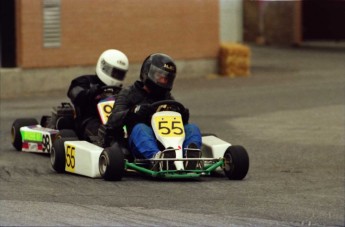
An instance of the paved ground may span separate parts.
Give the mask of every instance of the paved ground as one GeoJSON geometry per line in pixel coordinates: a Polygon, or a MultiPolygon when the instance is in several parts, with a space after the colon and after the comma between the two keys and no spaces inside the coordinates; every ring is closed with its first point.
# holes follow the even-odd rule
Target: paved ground
{"type": "Polygon", "coordinates": [[[247,148],[250,158],[250,169],[247,177],[242,181],[229,181],[221,176],[193,181],[154,181],[135,174],[129,174],[120,182],[105,182],[100,179],[92,179],[73,175],[57,174],[50,168],[49,157],[39,155],[17,152],[11,147],[10,128],[14,119],[22,117],[37,117],[49,113],[51,107],[66,99],[64,90],[50,96],[28,97],[21,99],[1,100],[0,175],[0,225],[53,225],[157,226],[344,226],[344,191],[345,179],[344,172],[345,106],[344,102],[345,76],[345,52],[339,49],[319,48],[284,49],[261,47],[253,47],[252,76],[245,78],[223,78],[208,76],[201,78],[177,79],[175,89],[175,97],[191,109],[191,121],[197,123],[203,131],[216,133],[219,137],[234,144],[240,144],[247,148]]]}

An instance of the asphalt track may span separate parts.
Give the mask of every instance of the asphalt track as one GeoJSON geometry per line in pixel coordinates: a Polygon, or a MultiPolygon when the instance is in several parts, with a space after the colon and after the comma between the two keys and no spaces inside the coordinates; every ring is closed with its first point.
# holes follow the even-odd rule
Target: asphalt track
{"type": "Polygon", "coordinates": [[[10,132],[11,124],[16,118],[33,117],[39,119],[42,115],[49,114],[52,107],[66,100],[65,91],[54,94],[43,94],[33,97],[1,100],[0,175],[0,226],[188,226],[344,226],[344,144],[345,134],[344,127],[345,51],[331,48],[306,48],[288,49],[260,47],[252,47],[252,76],[243,78],[218,77],[210,75],[197,79],[185,79],[177,78],[174,91],[175,98],[190,108],[192,122],[198,124],[203,132],[212,132],[230,143],[243,145],[248,151],[250,158],[250,170],[244,181],[229,181],[221,175],[190,181],[158,181],[133,173],[127,174],[121,182],[111,182],[68,174],[57,174],[52,170],[48,156],[14,151],[11,145],[10,132]]]}

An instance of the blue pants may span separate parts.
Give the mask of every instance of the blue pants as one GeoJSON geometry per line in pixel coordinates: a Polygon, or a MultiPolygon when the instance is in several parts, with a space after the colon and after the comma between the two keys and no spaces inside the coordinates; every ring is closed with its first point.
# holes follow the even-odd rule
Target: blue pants
{"type": "MultiPolygon", "coordinates": [[[[158,148],[157,141],[153,132],[152,128],[145,124],[141,123],[135,125],[129,137],[129,148],[133,153],[137,157],[150,159],[161,149],[158,148]]],[[[199,128],[194,124],[184,124],[185,134],[185,140],[182,147],[187,147],[190,143],[195,143],[200,150],[202,144],[201,137],[201,133],[199,128]]]]}

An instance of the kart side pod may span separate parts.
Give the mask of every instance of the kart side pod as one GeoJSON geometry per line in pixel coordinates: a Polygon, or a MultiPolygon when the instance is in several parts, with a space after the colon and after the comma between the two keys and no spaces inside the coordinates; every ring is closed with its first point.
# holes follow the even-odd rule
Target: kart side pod
{"type": "Polygon", "coordinates": [[[99,170],[99,158],[103,148],[93,144],[86,141],[68,141],[68,139],[57,139],[54,144],[51,153],[51,163],[53,167],[56,171],[61,173],[68,172],[85,176],[93,178],[97,178],[101,177],[99,170]]]}
{"type": "Polygon", "coordinates": [[[43,127],[39,125],[34,125],[30,126],[25,126],[20,128],[20,132],[22,140],[21,144],[22,144],[21,150],[26,152],[45,153],[50,153],[52,144],[52,142],[59,131],[54,129],[46,128],[43,127]]]}
{"type": "Polygon", "coordinates": [[[245,148],[239,145],[232,145],[229,143],[220,139],[215,136],[202,136],[202,152],[204,158],[224,158],[224,165],[220,168],[219,166],[218,171],[222,168],[225,174],[229,180],[241,180],[245,178],[248,172],[249,168],[249,157],[247,152],[245,148]]]}
{"type": "Polygon", "coordinates": [[[202,156],[205,158],[223,158],[225,152],[230,145],[231,147],[231,144],[213,135],[208,135],[210,136],[203,136],[202,139],[202,156]]]}

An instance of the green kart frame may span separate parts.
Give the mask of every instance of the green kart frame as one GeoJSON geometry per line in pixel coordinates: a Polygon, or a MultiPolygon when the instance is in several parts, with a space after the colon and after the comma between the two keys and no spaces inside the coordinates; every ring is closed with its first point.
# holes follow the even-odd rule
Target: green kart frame
{"type": "MultiPolygon", "coordinates": [[[[130,169],[155,177],[159,178],[176,179],[197,178],[201,176],[206,176],[211,175],[211,172],[224,165],[224,161],[221,159],[222,160],[208,159],[202,159],[205,161],[217,161],[213,164],[210,164],[200,169],[192,170],[159,170],[157,171],[144,168],[134,163],[129,163],[131,162],[126,161],[125,165],[126,169],[130,169]]],[[[164,160],[156,161],[158,162],[181,161],[185,160],[183,159],[166,159],[164,160]]],[[[200,159],[197,160],[200,162],[200,159]]],[[[193,159],[188,159],[191,160],[193,159]]]]}
{"type": "Polygon", "coordinates": [[[104,149],[99,158],[99,170],[101,175],[105,180],[112,181],[117,181],[121,180],[127,170],[133,170],[139,173],[150,176],[154,178],[167,179],[191,179],[206,176],[210,176],[212,172],[216,171],[218,168],[223,169],[225,176],[230,180],[240,180],[244,179],[248,172],[249,166],[249,159],[247,151],[240,145],[235,146],[233,145],[227,148],[222,158],[179,158],[145,159],[134,159],[126,157],[125,158],[127,151],[117,143],[116,143],[109,147],[104,149]],[[185,162],[188,161],[197,161],[196,169],[186,170],[176,170],[170,162],[179,161],[185,162]],[[171,167],[173,168],[169,168],[169,162],[171,167]]]}

